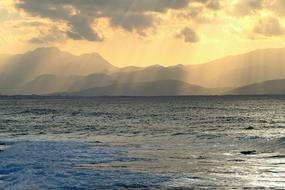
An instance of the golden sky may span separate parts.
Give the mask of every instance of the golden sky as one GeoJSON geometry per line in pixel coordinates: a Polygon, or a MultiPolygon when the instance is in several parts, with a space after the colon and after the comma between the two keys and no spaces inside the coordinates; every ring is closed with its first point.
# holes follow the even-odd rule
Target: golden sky
{"type": "Polygon", "coordinates": [[[55,1],[49,0],[0,0],[0,54],[12,54],[24,52],[38,47],[49,46],[55,46],[61,49],[77,55],[85,53],[98,52],[114,65],[122,67],[131,65],[142,66],[157,64],[166,66],[180,64],[198,64],[229,55],[242,53],[256,49],[279,47],[285,47],[284,37],[285,31],[285,0],[279,0],[116,0],[59,0],[55,1]]]}

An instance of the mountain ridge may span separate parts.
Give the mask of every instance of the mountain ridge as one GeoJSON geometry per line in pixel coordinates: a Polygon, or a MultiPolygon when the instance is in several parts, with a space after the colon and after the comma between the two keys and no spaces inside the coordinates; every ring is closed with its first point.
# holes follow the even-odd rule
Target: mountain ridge
{"type": "Polygon", "coordinates": [[[63,93],[63,95],[80,96],[163,96],[180,95],[178,96],[185,95],[201,95],[210,93],[210,89],[209,89],[196,85],[189,84],[181,81],[173,80],[159,80],[159,81],[131,83],[116,83],[108,86],[86,89],[82,91],[67,93],[63,93]]]}
{"type": "Polygon", "coordinates": [[[164,80],[174,80],[205,87],[205,88],[222,89],[234,89],[239,87],[270,80],[285,78],[285,48],[275,48],[255,50],[244,54],[233,55],[211,61],[203,64],[195,65],[177,65],[171,66],[153,65],[146,67],[138,67],[134,66],[122,67],[117,67],[108,62],[99,53],[90,53],[79,55],[75,55],[62,51],[55,47],[42,47],[23,54],[17,54],[8,58],[4,58],[0,65],[0,92],[3,94],[26,94],[33,93],[40,94],[53,93],[56,91],[68,91],[81,90],[106,86],[118,83],[122,84],[159,81],[164,80]],[[45,75],[52,75],[48,77],[45,75]]]}
{"type": "Polygon", "coordinates": [[[280,79],[278,80],[271,80],[258,83],[256,83],[244,86],[237,88],[225,93],[225,94],[234,95],[285,95],[285,79],[280,79]]]}

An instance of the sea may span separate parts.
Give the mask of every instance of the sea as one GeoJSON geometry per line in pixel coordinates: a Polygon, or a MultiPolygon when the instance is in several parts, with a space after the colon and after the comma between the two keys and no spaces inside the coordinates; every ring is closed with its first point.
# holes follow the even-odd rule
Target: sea
{"type": "Polygon", "coordinates": [[[227,189],[285,189],[285,96],[193,96],[191,97],[102,97],[86,98],[72,97],[62,98],[57,97],[39,98],[28,97],[0,98],[0,190],[40,190],[53,189],[66,190],[113,189],[150,190],[227,189]]]}

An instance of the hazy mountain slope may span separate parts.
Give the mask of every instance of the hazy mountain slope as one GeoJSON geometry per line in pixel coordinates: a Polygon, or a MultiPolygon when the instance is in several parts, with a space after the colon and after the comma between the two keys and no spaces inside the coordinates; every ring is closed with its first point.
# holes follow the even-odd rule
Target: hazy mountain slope
{"type": "Polygon", "coordinates": [[[76,57],[78,62],[74,63],[74,71],[72,72],[80,72],[81,75],[88,75],[96,73],[109,73],[117,71],[119,68],[116,67],[111,64],[107,61],[100,55],[96,53],[93,53],[89,54],[84,54],[80,56],[76,57]],[[78,68],[78,64],[80,65],[78,68]]]}
{"type": "Polygon", "coordinates": [[[279,95],[285,95],[285,79],[281,79],[283,80],[275,80],[267,81],[260,83],[253,84],[237,88],[233,90],[226,93],[226,94],[243,95],[274,95],[272,94],[279,95]]]}
{"type": "Polygon", "coordinates": [[[227,57],[210,62],[205,64],[194,66],[187,66],[184,68],[188,73],[186,81],[196,84],[214,88],[219,87],[236,87],[240,86],[254,83],[266,80],[269,80],[281,78],[285,78],[285,48],[278,48],[276,49],[270,49],[258,50],[250,52],[245,54],[227,57]]]}
{"type": "Polygon", "coordinates": [[[23,93],[27,94],[36,93],[52,93],[56,91],[80,91],[85,89],[104,86],[113,84],[114,82],[128,84],[132,83],[147,82],[166,80],[176,80],[210,88],[234,88],[260,82],[267,80],[273,80],[281,78],[285,78],[285,48],[258,50],[244,54],[222,58],[205,64],[183,66],[185,65],[178,65],[169,67],[165,67],[158,65],[154,65],[146,68],[131,66],[132,67],[118,68],[113,66],[96,53],[88,54],[77,56],[61,51],[56,48],[40,48],[26,53],[12,56],[4,56],[0,57],[0,93],[5,94],[23,93]],[[69,79],[69,77],[81,75],[82,78],[69,79]],[[49,77],[38,77],[49,74],[49,77]]]}
{"type": "Polygon", "coordinates": [[[163,80],[159,81],[150,82],[132,83],[127,83],[115,84],[108,86],[89,89],[82,91],[70,93],[70,95],[87,96],[144,96],[156,96],[179,95],[197,95],[206,94],[210,93],[210,90],[196,85],[192,85],[184,82],[173,80],[163,80]]]}
{"type": "Polygon", "coordinates": [[[15,90],[15,86],[17,86],[17,83],[18,85],[20,79],[15,75],[9,75],[5,73],[1,73],[0,76],[0,94],[8,94],[13,93],[11,92],[15,90]]]}
{"type": "Polygon", "coordinates": [[[79,80],[80,80],[85,77],[79,76],[71,76],[65,77],[53,75],[42,75],[20,87],[14,91],[14,94],[18,94],[22,95],[29,94],[37,94],[41,95],[42,94],[46,94],[61,91],[67,91],[71,85],[79,80]]]}
{"type": "Polygon", "coordinates": [[[186,78],[187,74],[187,72],[181,68],[179,67],[164,67],[159,65],[155,65],[153,66],[147,67],[143,69],[137,71],[131,72],[121,72],[115,73],[111,76],[122,83],[139,82],[143,82],[161,80],[178,80],[182,81],[186,78]]]}
{"type": "Polygon", "coordinates": [[[184,81],[188,83],[195,84],[211,88],[226,88],[237,87],[263,81],[281,78],[285,78],[285,49],[283,48],[267,49],[253,51],[245,54],[230,56],[212,61],[208,63],[197,65],[187,65],[189,66],[180,65],[169,67],[165,67],[156,65],[136,70],[132,70],[129,72],[120,72],[120,70],[112,75],[112,76],[118,80],[126,83],[130,81],[136,82],[140,82],[170,79],[184,81]]]}
{"type": "Polygon", "coordinates": [[[145,69],[143,67],[129,66],[126,67],[124,67],[117,70],[117,73],[124,73],[133,72],[145,69]]]}
{"type": "MultiPolygon", "coordinates": [[[[100,87],[110,85],[114,83],[115,81],[113,78],[105,74],[94,74],[84,77],[83,76],[80,80],[76,81],[71,85],[69,86],[68,91],[78,91],[82,90],[96,87],[100,87]]],[[[63,91],[65,90],[60,90],[63,91]]]]}
{"type": "Polygon", "coordinates": [[[93,75],[83,76],[75,76],[77,75],[67,76],[46,75],[42,75],[27,83],[12,92],[15,94],[48,94],[61,91],[69,91],[67,92],[83,90],[89,88],[100,87],[110,85],[114,83],[114,80],[109,76],[105,74],[91,74],[93,75]]]}
{"type": "Polygon", "coordinates": [[[9,55],[1,54],[0,55],[0,73],[3,73],[1,72],[4,68],[5,64],[6,63],[8,58],[9,58],[9,55]]]}
{"type": "Polygon", "coordinates": [[[5,77],[6,78],[2,77],[3,83],[10,83],[9,88],[7,88],[5,84],[0,85],[0,92],[5,91],[9,91],[17,89],[39,76],[49,74],[60,76],[85,75],[96,73],[104,73],[113,72],[118,69],[109,63],[98,54],[95,53],[91,54],[87,54],[80,56],[75,56],[71,54],[61,51],[56,48],[37,48],[39,49],[22,54],[15,55],[10,57],[4,61],[2,61],[2,66],[0,71],[0,75],[3,75],[5,72],[5,77]]]}

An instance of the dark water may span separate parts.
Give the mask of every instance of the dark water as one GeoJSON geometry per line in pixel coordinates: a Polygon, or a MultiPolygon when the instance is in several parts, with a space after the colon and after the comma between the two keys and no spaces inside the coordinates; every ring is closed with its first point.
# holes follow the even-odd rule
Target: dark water
{"type": "Polygon", "coordinates": [[[244,188],[253,189],[285,189],[285,97],[280,96],[252,97],[144,97],[131,98],[123,97],[83,99],[44,99],[0,100],[0,189],[117,189],[240,189],[244,188]]]}

